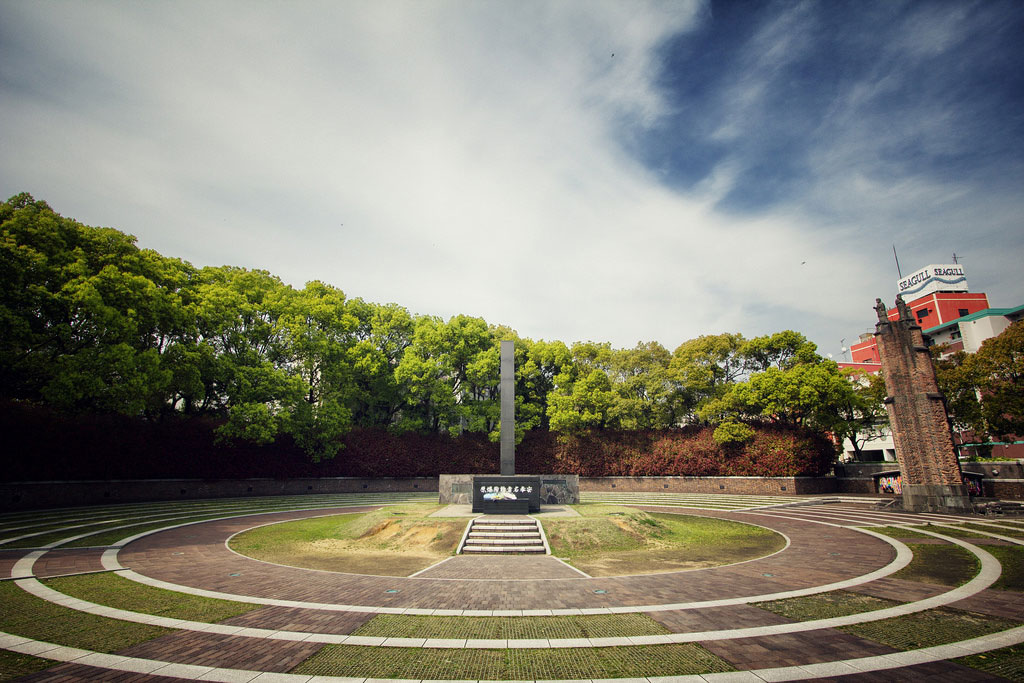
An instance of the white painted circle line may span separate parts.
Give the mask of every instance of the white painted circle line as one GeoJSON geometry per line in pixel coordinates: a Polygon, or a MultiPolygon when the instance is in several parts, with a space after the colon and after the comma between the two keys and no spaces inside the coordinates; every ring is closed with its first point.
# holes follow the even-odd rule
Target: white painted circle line
{"type": "MultiPolygon", "coordinates": [[[[584,613],[599,614],[671,611],[746,604],[757,602],[804,596],[848,588],[882,578],[898,571],[907,565],[912,560],[912,553],[906,545],[888,537],[858,528],[858,532],[875,536],[893,546],[897,553],[896,558],[883,568],[851,579],[807,588],[766,594],[682,603],[590,608],[552,609],[552,615],[558,616],[584,613]]],[[[266,598],[214,591],[164,581],[143,575],[128,569],[121,569],[117,572],[125,578],[154,587],[212,598],[248,603],[333,611],[346,611],[391,614],[409,614],[411,609],[420,614],[442,611],[426,608],[393,608],[374,606],[308,602],[266,598]]],[[[467,616],[492,616],[493,610],[446,610],[445,614],[467,616]]],[[[581,579],[561,579],[577,581],[581,579]]]]}
{"type": "MultiPolygon", "coordinates": [[[[890,670],[980,653],[1024,642],[1024,626],[960,642],[886,655],[795,666],[748,670],[744,672],[733,672],[733,675],[749,674],[762,681],[783,681],[835,676],[837,667],[851,673],[890,670]]],[[[194,680],[252,681],[266,672],[221,668],[183,664],[100,653],[25,638],[11,634],[0,632],[0,648],[11,651],[66,663],[73,663],[111,670],[143,673],[194,680]]],[[[273,680],[301,682],[362,683],[367,679],[357,678],[273,673],[273,680]]],[[[654,677],[625,679],[607,679],[614,681],[645,681],[649,683],[664,683],[683,680],[700,681],[714,681],[714,674],[681,677],[654,677]]],[[[591,679],[570,679],[545,683],[591,683],[591,679]]],[[[412,680],[408,683],[429,683],[425,681],[412,680]]]]}
{"type": "MultiPolygon", "coordinates": [[[[633,637],[627,638],[628,644],[669,644],[704,641],[726,640],[809,631],[868,622],[904,615],[946,605],[969,597],[985,589],[997,580],[1001,572],[1001,564],[991,554],[965,541],[933,532],[923,532],[963,547],[977,556],[982,566],[978,574],[966,584],[930,598],[889,608],[827,619],[747,628],[633,637]]],[[[102,606],[65,595],[46,586],[34,578],[16,580],[17,585],[36,596],[69,608],[128,621],[147,623],[185,630],[212,632],[280,640],[307,640],[314,636],[321,638],[331,635],[265,629],[245,628],[159,617],[102,606]]],[[[341,644],[393,647],[452,647],[448,639],[425,639],[417,646],[408,639],[368,639],[351,636],[334,636],[331,641],[341,644]]],[[[369,608],[332,605],[313,609],[398,614],[433,614],[434,610],[407,608],[369,608]]],[[[608,646],[623,639],[547,639],[548,647],[597,647],[608,646]]],[[[498,615],[492,610],[480,610],[478,614],[467,615],[468,610],[461,610],[461,616],[521,616],[523,610],[504,610],[498,615]]],[[[511,649],[532,649],[537,647],[537,640],[509,640],[501,647],[511,649]]],[[[623,613],[623,608],[593,608],[567,611],[573,614],[594,614],[623,613]]],[[[267,600],[256,603],[290,607],[307,607],[312,603],[278,600],[267,600]]],[[[807,594],[803,591],[787,591],[763,599],[782,599],[807,594]]],[[[642,610],[631,609],[627,611],[666,611],[673,606],[662,605],[642,610]]],[[[143,582],[161,588],[174,585],[150,580],[143,582]]],[[[225,595],[203,590],[201,594],[207,597],[221,597],[225,595]]],[[[561,615],[564,610],[551,610],[552,616],[561,615]]],[[[727,601],[707,601],[713,603],[741,604],[727,601]]],[[[135,574],[125,569],[120,575],[135,574]]],[[[863,533],[882,536],[869,531],[863,533]]]]}

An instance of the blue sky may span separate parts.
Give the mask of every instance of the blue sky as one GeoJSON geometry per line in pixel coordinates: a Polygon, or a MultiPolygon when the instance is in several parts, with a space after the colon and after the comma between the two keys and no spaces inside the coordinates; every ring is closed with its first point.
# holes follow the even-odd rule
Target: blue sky
{"type": "Polygon", "coordinates": [[[456,0],[335,2],[0,2],[0,195],[29,191],[69,217],[135,234],[140,245],[202,265],[230,264],[269,270],[297,287],[318,278],[369,301],[400,303],[418,314],[479,316],[535,339],[610,341],[619,348],[654,339],[670,349],[695,336],[736,330],[749,336],[796,328],[834,355],[872,325],[874,298],[895,298],[894,243],[905,273],[961,255],[972,291],[987,291],[994,307],[1024,304],[1024,40],[1024,4],[1017,2],[649,2],[456,0]]]}

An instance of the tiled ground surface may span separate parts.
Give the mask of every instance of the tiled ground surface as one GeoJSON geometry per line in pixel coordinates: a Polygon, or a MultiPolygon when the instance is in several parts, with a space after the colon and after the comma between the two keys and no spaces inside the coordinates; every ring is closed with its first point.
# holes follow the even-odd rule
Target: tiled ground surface
{"type": "Polygon", "coordinates": [[[257,628],[315,633],[344,634],[351,633],[373,617],[373,613],[363,612],[346,612],[270,606],[243,614],[220,622],[229,625],[257,628]]]}
{"type": "Polygon", "coordinates": [[[812,679],[818,683],[892,683],[896,681],[903,683],[967,683],[1001,681],[1006,680],[980,671],[948,662],[936,662],[927,664],[846,676],[812,679]]]}
{"type": "Polygon", "coordinates": [[[495,557],[459,555],[445,561],[418,574],[417,578],[430,579],[521,580],[554,579],[567,578],[581,578],[581,573],[550,556],[517,556],[495,557]]]}
{"type": "MultiPolygon", "coordinates": [[[[252,525],[297,517],[296,513],[207,522],[146,537],[127,546],[118,556],[121,564],[141,574],[175,584],[228,593],[307,602],[392,607],[451,609],[550,609],[632,606],[700,601],[768,593],[809,587],[854,578],[887,565],[896,553],[886,542],[849,529],[828,527],[829,543],[823,543],[815,536],[822,528],[808,521],[774,518],[751,520],[790,536],[792,543],[784,552],[755,561],[714,569],[628,577],[582,578],[567,568],[552,567],[566,577],[542,581],[479,580],[472,583],[432,579],[429,572],[413,578],[367,576],[303,570],[270,565],[236,555],[226,548],[223,539],[252,525]]],[[[746,520],[731,512],[701,511],[707,516],[746,520]]],[[[458,558],[486,562],[494,558],[458,558]]],[[[485,577],[486,568],[470,572],[485,577]]],[[[436,571],[447,572],[443,564],[436,571]]]]}
{"type": "MultiPolygon", "coordinates": [[[[771,557],[734,566],[669,574],[588,579],[551,558],[455,557],[414,578],[374,577],[278,567],[235,555],[224,547],[227,536],[255,525],[331,512],[327,510],[262,515],[204,523],[163,532],[135,541],[120,552],[119,563],[142,574],[180,585],[245,595],[332,604],[463,609],[548,609],[671,604],[752,595],[817,586],[860,576],[885,566],[895,555],[893,548],[882,540],[840,526],[879,526],[903,522],[920,523],[921,517],[878,512],[855,504],[729,512],[699,511],[700,515],[740,520],[767,526],[791,537],[791,547],[771,557]]],[[[118,653],[147,659],[272,672],[286,672],[323,646],[319,644],[180,631],[118,653]]],[[[742,670],[812,664],[889,653],[891,648],[835,630],[823,630],[701,642],[704,647],[742,670]]],[[[312,633],[347,634],[373,615],[367,613],[314,609],[268,607],[228,620],[227,624],[312,633]]],[[[690,633],[788,623],[784,618],[748,605],[651,612],[650,616],[674,632],[690,633]]],[[[948,662],[935,663],[823,680],[860,681],[965,681],[1000,680],[948,662]]],[[[65,664],[22,680],[166,681],[173,678],[65,664]]],[[[1013,619],[1024,619],[1024,594],[987,590],[953,605],[958,608],[1013,619]]],[[[919,600],[947,591],[948,587],[884,578],[848,590],[903,601],[919,600]]],[[[49,552],[32,571],[40,576],[98,569],[100,550],[49,552]]],[[[8,571],[20,553],[0,550],[0,572],[8,571]]]]}
{"type": "Polygon", "coordinates": [[[273,647],[256,646],[252,638],[193,632],[180,631],[119,651],[120,655],[156,660],[225,668],[243,669],[283,673],[290,670],[319,650],[323,645],[318,643],[274,642],[273,647]]]}
{"type": "Polygon", "coordinates": [[[16,679],[19,683],[74,683],[78,681],[121,683],[181,683],[182,678],[120,671],[73,664],[62,664],[41,672],[16,679]]]}
{"type": "Polygon", "coordinates": [[[821,630],[764,637],[745,638],[701,643],[705,648],[742,670],[799,665],[888,654],[896,651],[880,644],[832,629],[821,630]]]}
{"type": "Polygon", "coordinates": [[[49,551],[38,560],[33,567],[33,574],[41,578],[103,570],[101,558],[104,549],[95,549],[81,548],[79,549],[57,549],[49,551]]]}
{"type": "Polygon", "coordinates": [[[731,606],[709,607],[698,610],[679,610],[651,612],[647,614],[670,631],[676,633],[704,632],[725,628],[742,628],[789,623],[789,619],[765,610],[747,605],[733,605],[731,606]]]}

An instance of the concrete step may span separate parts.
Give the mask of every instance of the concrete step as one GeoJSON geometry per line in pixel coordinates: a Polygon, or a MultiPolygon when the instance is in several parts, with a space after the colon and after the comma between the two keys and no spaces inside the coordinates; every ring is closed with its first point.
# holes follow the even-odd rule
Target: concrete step
{"type": "Polygon", "coordinates": [[[543,542],[539,536],[532,539],[475,539],[467,540],[466,545],[494,545],[517,546],[519,545],[528,546],[538,545],[543,546],[543,542]]]}
{"type": "Polygon", "coordinates": [[[476,546],[466,545],[463,549],[463,553],[513,554],[520,553],[536,553],[543,554],[545,551],[543,545],[535,546],[476,546]]]}
{"type": "Polygon", "coordinates": [[[494,519],[485,517],[473,520],[460,553],[498,554],[547,553],[539,525],[536,520],[519,518],[494,519]]]}
{"type": "Polygon", "coordinates": [[[477,517],[474,521],[478,524],[509,525],[529,525],[535,522],[534,520],[522,515],[510,517],[500,518],[485,516],[477,517]]]}

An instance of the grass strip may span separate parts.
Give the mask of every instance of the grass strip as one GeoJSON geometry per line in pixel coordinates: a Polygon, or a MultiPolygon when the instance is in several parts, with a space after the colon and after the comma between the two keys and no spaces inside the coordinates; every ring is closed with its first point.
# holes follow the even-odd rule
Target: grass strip
{"type": "Polygon", "coordinates": [[[900,650],[909,650],[929,647],[951,643],[991,634],[1018,626],[1019,622],[946,607],[942,607],[902,616],[840,627],[839,630],[872,640],[900,650]]]}
{"type": "Polygon", "coordinates": [[[12,680],[26,675],[40,671],[59,664],[59,662],[4,650],[0,650],[0,681],[12,680]]]}
{"type": "Polygon", "coordinates": [[[913,531],[908,529],[896,527],[887,526],[883,527],[863,527],[863,529],[886,535],[895,538],[916,538],[934,540],[938,540],[931,536],[913,531]]]}
{"type": "Polygon", "coordinates": [[[1024,546],[1001,546],[991,545],[984,548],[1000,562],[1002,569],[1000,576],[990,588],[998,590],[1024,592],[1024,546]]]}
{"type": "Polygon", "coordinates": [[[599,648],[517,649],[450,649],[372,648],[337,645],[326,646],[290,672],[308,675],[340,675],[359,678],[396,678],[430,680],[536,680],[630,678],[725,672],[735,670],[729,664],[696,644],[599,648]]]}
{"type": "Polygon", "coordinates": [[[913,559],[906,567],[891,575],[893,578],[954,587],[962,585],[971,580],[980,570],[980,561],[973,553],[959,546],[948,544],[935,545],[908,543],[913,552],[913,559]]]}
{"type": "Polygon", "coordinates": [[[968,527],[965,525],[959,524],[954,526],[948,526],[934,527],[935,531],[942,534],[958,538],[973,539],[985,539],[990,537],[978,532],[978,530],[968,527]]]}
{"type": "Polygon", "coordinates": [[[796,621],[809,621],[847,616],[897,606],[899,602],[867,595],[845,591],[833,591],[827,593],[786,599],[754,603],[755,606],[796,621]]]}
{"type": "Polygon", "coordinates": [[[1024,681],[1024,643],[1012,646],[952,660],[955,663],[970,667],[1012,681],[1024,681]]]}
{"type": "Polygon", "coordinates": [[[124,610],[166,617],[213,623],[261,608],[261,605],[210,598],[153,587],[126,579],[113,573],[97,573],[55,578],[43,582],[57,591],[87,601],[124,610]]]}
{"type": "Polygon", "coordinates": [[[5,543],[0,548],[39,548],[70,537],[95,532],[100,532],[116,524],[122,524],[124,520],[114,522],[94,524],[72,529],[63,528],[5,543]]]}
{"type": "Polygon", "coordinates": [[[559,616],[510,619],[498,617],[411,616],[378,614],[353,633],[362,636],[435,638],[446,639],[551,639],[617,637],[666,634],[668,630],[645,614],[627,614],[559,616]]]}
{"type": "Polygon", "coordinates": [[[1009,525],[1004,525],[1000,527],[990,526],[979,524],[966,523],[964,526],[971,529],[1016,538],[1024,538],[1024,528],[1016,527],[1012,527],[1009,525]]]}
{"type": "Polygon", "coordinates": [[[12,581],[0,582],[0,630],[28,638],[106,653],[110,653],[172,632],[172,630],[148,625],[121,621],[77,611],[54,604],[25,592],[12,581]]]}

